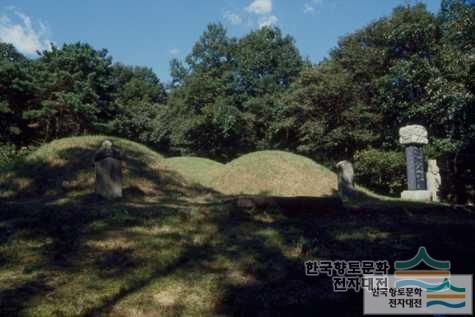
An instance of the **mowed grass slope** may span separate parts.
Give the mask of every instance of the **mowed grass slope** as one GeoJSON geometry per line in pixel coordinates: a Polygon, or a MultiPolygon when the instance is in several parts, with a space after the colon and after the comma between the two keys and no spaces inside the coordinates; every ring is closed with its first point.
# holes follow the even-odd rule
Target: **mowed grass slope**
{"type": "Polygon", "coordinates": [[[1,174],[2,197],[0,201],[0,316],[238,316],[317,315],[360,316],[362,312],[361,293],[333,293],[331,279],[322,276],[311,278],[304,275],[304,261],[311,259],[346,260],[399,260],[412,258],[420,246],[425,245],[433,258],[450,261],[453,274],[474,273],[475,261],[475,245],[466,242],[475,240],[475,209],[426,204],[380,202],[379,206],[349,207],[331,211],[308,209],[296,216],[276,208],[242,208],[213,191],[194,184],[169,168],[162,156],[133,142],[112,138],[113,142],[130,154],[125,162],[125,195],[122,200],[104,201],[94,196],[92,157],[95,150],[106,137],[96,136],[58,140],[41,148],[11,170],[1,174]]]}
{"type": "Polygon", "coordinates": [[[127,191],[140,192],[159,192],[160,170],[164,158],[159,154],[140,144],[119,138],[100,136],[84,136],[61,139],[42,146],[16,164],[13,169],[0,172],[0,198],[9,199],[15,199],[67,197],[90,194],[94,191],[94,154],[104,140],[108,139],[112,141],[114,145],[124,150],[127,155],[124,177],[124,186],[127,191]]]}
{"type": "Polygon", "coordinates": [[[216,190],[225,194],[238,194],[261,195],[284,196],[316,196],[318,197],[334,195],[337,186],[336,181],[336,175],[326,168],[303,156],[281,151],[260,151],[245,155],[227,164],[215,174],[211,182],[211,187],[216,190]]]}
{"type": "Polygon", "coordinates": [[[310,196],[321,197],[334,195],[337,187],[335,174],[331,171],[306,157],[282,151],[259,151],[244,155],[224,165],[220,163],[207,159],[192,157],[181,157],[171,158],[164,160],[170,169],[175,171],[188,180],[227,195],[264,195],[289,197],[296,196],[310,196]]]}
{"type": "Polygon", "coordinates": [[[191,182],[196,183],[202,184],[204,186],[210,186],[213,176],[218,170],[224,166],[224,164],[209,159],[197,157],[191,157],[187,156],[185,157],[176,157],[168,158],[164,161],[167,167],[180,173],[183,177],[191,182]]]}

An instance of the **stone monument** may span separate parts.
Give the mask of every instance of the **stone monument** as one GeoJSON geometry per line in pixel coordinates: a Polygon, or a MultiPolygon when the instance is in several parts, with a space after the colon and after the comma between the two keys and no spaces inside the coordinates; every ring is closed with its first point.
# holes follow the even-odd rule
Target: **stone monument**
{"type": "Polygon", "coordinates": [[[95,191],[97,195],[107,199],[114,199],[122,197],[122,161],[124,157],[124,153],[117,149],[113,148],[111,141],[105,140],[95,154],[94,160],[95,164],[96,178],[95,191]]]}
{"type": "Polygon", "coordinates": [[[401,193],[401,198],[406,200],[425,201],[430,201],[431,197],[431,193],[427,189],[426,174],[424,168],[424,155],[422,146],[428,143],[428,135],[427,131],[423,126],[417,125],[411,125],[400,128],[399,133],[400,138],[399,142],[405,146],[406,159],[407,163],[407,168],[408,190],[401,193]]]}
{"type": "Polygon", "coordinates": [[[351,162],[347,161],[341,161],[336,164],[337,173],[338,181],[338,190],[339,194],[342,198],[344,197],[348,197],[355,193],[354,180],[354,170],[351,162]]]}
{"type": "Polygon", "coordinates": [[[431,195],[432,201],[439,202],[440,200],[439,193],[439,189],[441,185],[442,182],[439,168],[436,160],[428,160],[427,181],[427,188],[431,193],[431,195]]]}

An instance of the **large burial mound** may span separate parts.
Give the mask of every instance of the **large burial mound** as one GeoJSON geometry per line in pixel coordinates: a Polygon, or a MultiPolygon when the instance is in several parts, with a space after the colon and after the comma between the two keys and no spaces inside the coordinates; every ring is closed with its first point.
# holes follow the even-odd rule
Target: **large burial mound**
{"type": "Polygon", "coordinates": [[[182,175],[185,179],[193,183],[197,183],[209,187],[214,174],[218,171],[224,166],[223,164],[209,159],[197,157],[173,157],[165,160],[166,166],[182,175]]]}
{"type": "Polygon", "coordinates": [[[95,175],[93,158],[96,151],[105,139],[111,140],[115,146],[123,150],[126,154],[123,181],[126,197],[143,196],[153,197],[166,196],[167,189],[172,191],[183,189],[186,181],[175,173],[167,171],[163,163],[164,157],[144,146],[134,142],[114,137],[98,136],[85,136],[60,139],[44,145],[25,157],[11,169],[0,173],[0,198],[4,199],[61,198],[72,198],[92,194],[94,190],[95,175]]]}
{"type": "Polygon", "coordinates": [[[261,151],[248,154],[230,162],[217,171],[210,184],[212,188],[225,194],[238,194],[261,195],[284,196],[316,196],[320,197],[334,195],[337,186],[335,174],[329,170],[308,158],[298,155],[281,151],[261,151]]]}

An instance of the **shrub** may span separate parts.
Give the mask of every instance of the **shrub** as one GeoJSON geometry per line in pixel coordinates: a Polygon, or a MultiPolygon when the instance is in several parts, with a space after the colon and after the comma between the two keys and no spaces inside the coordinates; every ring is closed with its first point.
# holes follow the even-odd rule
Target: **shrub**
{"type": "Polygon", "coordinates": [[[15,145],[7,143],[0,143],[0,170],[5,168],[11,165],[14,161],[16,157],[16,149],[15,145]]]}
{"type": "Polygon", "coordinates": [[[384,151],[371,148],[357,152],[354,156],[355,168],[355,174],[356,182],[378,193],[388,195],[397,196],[404,188],[406,183],[405,166],[406,166],[404,152],[402,151],[384,151]]]}

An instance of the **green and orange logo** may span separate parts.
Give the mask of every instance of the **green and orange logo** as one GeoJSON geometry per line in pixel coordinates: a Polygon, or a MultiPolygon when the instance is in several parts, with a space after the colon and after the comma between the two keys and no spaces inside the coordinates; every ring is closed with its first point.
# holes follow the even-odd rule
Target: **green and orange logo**
{"type": "Polygon", "coordinates": [[[399,288],[410,287],[418,287],[426,290],[427,302],[427,307],[439,305],[449,308],[461,308],[466,306],[465,293],[466,289],[454,286],[450,281],[450,261],[443,261],[432,258],[428,253],[426,247],[420,247],[417,253],[413,258],[402,261],[395,261],[394,266],[396,271],[394,275],[398,280],[395,286],[399,288]],[[412,270],[422,263],[431,268],[433,270],[412,270]],[[427,281],[435,281],[440,283],[430,283],[427,281]]]}

